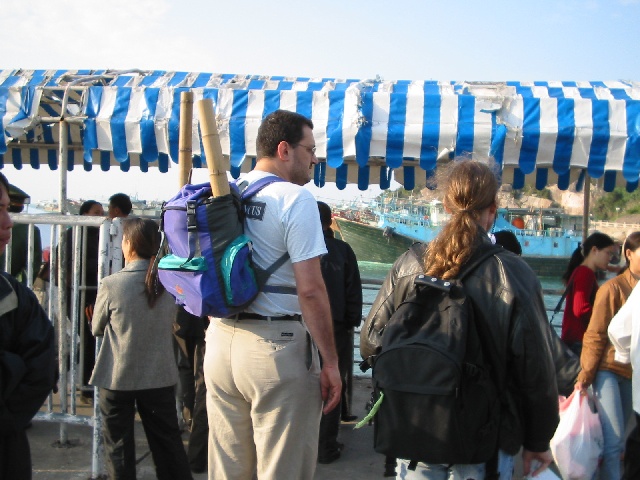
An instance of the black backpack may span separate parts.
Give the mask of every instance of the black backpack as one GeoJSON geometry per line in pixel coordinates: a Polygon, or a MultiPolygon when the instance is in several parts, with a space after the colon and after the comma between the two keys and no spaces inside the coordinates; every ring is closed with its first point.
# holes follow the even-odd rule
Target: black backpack
{"type": "MultiPolygon", "coordinates": [[[[374,425],[374,449],[385,456],[410,460],[410,469],[418,462],[441,464],[469,464],[493,461],[497,458],[500,405],[499,395],[488,364],[484,361],[483,348],[474,317],[479,314],[464,291],[462,280],[486,259],[502,249],[495,246],[483,246],[463,269],[457,279],[445,281],[421,275],[415,279],[415,288],[392,315],[382,337],[381,351],[375,358],[373,368],[374,394],[378,394],[374,425]]],[[[419,244],[414,244],[411,249],[420,259],[419,244]]]]}

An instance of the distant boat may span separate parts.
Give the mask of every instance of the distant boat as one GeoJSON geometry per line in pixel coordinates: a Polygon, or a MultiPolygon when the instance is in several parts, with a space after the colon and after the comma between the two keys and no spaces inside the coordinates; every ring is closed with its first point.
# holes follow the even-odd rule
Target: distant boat
{"type": "MultiPolygon", "coordinates": [[[[334,218],[343,239],[350,244],[359,260],[383,263],[393,263],[414,241],[429,242],[437,235],[441,227],[449,218],[443,207],[442,203],[436,200],[429,202],[394,199],[387,204],[375,203],[367,205],[353,205],[334,208],[334,218]]],[[[520,209],[499,209],[493,231],[510,230],[516,235],[522,247],[524,257],[533,268],[541,274],[556,275],[565,267],[567,261],[582,239],[582,216],[565,214],[561,209],[520,209]]]]}

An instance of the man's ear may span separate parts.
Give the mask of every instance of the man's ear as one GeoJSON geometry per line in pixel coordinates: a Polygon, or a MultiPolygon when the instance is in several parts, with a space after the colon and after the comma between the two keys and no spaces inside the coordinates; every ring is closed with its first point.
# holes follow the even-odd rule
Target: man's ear
{"type": "Polygon", "coordinates": [[[497,210],[497,203],[494,201],[489,207],[490,210],[489,210],[492,215],[496,214],[497,210]]]}
{"type": "Polygon", "coordinates": [[[292,148],[290,144],[289,143],[285,141],[281,141],[278,145],[277,150],[277,154],[279,159],[284,160],[288,160],[291,153],[292,148]]]}

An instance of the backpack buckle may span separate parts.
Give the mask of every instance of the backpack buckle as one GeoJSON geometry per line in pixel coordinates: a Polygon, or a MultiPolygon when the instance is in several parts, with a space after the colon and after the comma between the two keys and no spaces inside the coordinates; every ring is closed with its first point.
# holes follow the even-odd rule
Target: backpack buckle
{"type": "Polygon", "coordinates": [[[197,201],[189,201],[186,203],[187,219],[187,232],[193,232],[197,230],[196,219],[196,211],[197,201]]]}

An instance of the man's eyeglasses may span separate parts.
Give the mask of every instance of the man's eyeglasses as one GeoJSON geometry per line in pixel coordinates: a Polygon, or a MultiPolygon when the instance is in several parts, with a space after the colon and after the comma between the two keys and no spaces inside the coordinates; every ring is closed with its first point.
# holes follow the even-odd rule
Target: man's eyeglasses
{"type": "Polygon", "coordinates": [[[311,147],[300,143],[293,143],[295,144],[291,144],[293,148],[300,146],[306,149],[310,154],[315,155],[316,151],[316,146],[311,147]]]}

